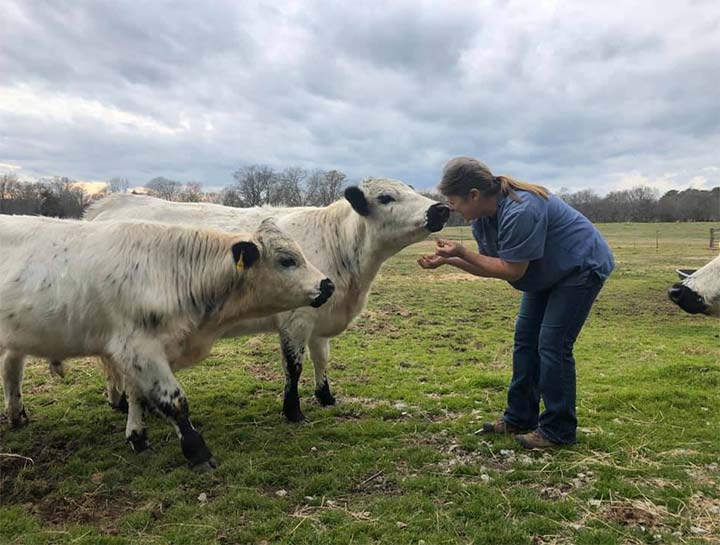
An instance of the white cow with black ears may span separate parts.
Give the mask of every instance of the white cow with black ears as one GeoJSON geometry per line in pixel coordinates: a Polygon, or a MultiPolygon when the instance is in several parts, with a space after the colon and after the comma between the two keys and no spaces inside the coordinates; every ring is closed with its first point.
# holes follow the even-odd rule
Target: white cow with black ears
{"type": "Polygon", "coordinates": [[[720,316],[720,255],[700,269],[691,274],[681,282],[675,284],[668,292],[669,298],[683,310],[691,314],[701,314],[720,316]]]}
{"type": "Polygon", "coordinates": [[[191,225],[200,225],[228,229],[251,229],[264,219],[272,216],[280,227],[297,241],[311,262],[329,275],[335,285],[335,293],[330,302],[319,309],[301,309],[264,319],[244,321],[232,331],[235,336],[265,331],[279,332],[286,378],[283,413],[292,422],[304,420],[299,402],[298,385],[307,346],[315,368],[315,396],[324,407],[335,403],[327,378],[329,339],[343,332],[363,309],[372,283],[384,261],[409,245],[423,240],[432,232],[441,231],[449,216],[449,207],[421,195],[402,182],[388,179],[369,179],[345,190],[345,198],[325,207],[274,208],[268,207],[241,209],[203,203],[173,203],[150,197],[116,194],[101,200],[87,211],[86,220],[99,220],[136,218],[191,225]]]}
{"type": "Polygon", "coordinates": [[[187,399],[172,372],[205,358],[214,341],[243,318],[255,318],[308,305],[320,306],[332,295],[333,285],[320,271],[306,261],[300,248],[270,221],[262,223],[254,235],[230,233],[175,225],[129,222],[86,222],[22,216],[0,216],[0,363],[7,416],[13,428],[28,422],[21,391],[25,355],[31,355],[56,361],[79,356],[99,356],[122,383],[130,404],[125,436],[135,450],[144,450],[148,445],[142,406],[152,408],[170,420],[177,430],[184,455],[193,469],[204,470],[214,467],[214,460],[201,435],[191,425],[187,399]]]}

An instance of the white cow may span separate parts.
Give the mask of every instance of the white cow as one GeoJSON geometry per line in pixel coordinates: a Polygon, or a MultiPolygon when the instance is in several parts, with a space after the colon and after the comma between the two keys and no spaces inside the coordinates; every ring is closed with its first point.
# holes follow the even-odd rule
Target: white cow
{"type": "Polygon", "coordinates": [[[194,469],[205,470],[215,465],[202,436],[191,426],[187,400],[172,372],[205,358],[215,340],[243,318],[253,318],[308,305],[320,306],[331,296],[332,284],[320,271],[307,262],[299,246],[269,221],[262,224],[254,235],[225,233],[220,231],[154,223],[69,221],[27,216],[0,216],[0,359],[7,416],[12,428],[28,422],[21,391],[25,355],[31,355],[56,361],[79,356],[101,356],[116,377],[120,376],[130,402],[126,436],[134,450],[144,450],[148,445],[141,405],[157,410],[175,425],[184,454],[194,469]]]}
{"type": "Polygon", "coordinates": [[[675,284],[668,291],[669,298],[685,311],[691,314],[701,313],[711,315],[720,316],[720,255],[700,269],[691,274],[681,282],[675,284]]]}
{"type": "Polygon", "coordinates": [[[284,313],[269,318],[245,321],[232,331],[234,336],[266,331],[279,331],[286,381],[282,413],[291,421],[304,420],[299,404],[298,385],[307,345],[314,365],[316,397],[323,406],[335,404],[327,378],[330,338],[343,332],[364,307],[371,285],[384,261],[409,245],[425,239],[430,233],[441,230],[449,216],[449,208],[419,194],[406,184],[390,179],[370,179],[345,190],[345,198],[325,207],[276,208],[270,207],[242,209],[203,203],[172,203],[150,197],[114,194],[94,204],[85,215],[88,220],[131,218],[158,220],[189,225],[201,225],[229,229],[251,229],[265,218],[273,217],[280,227],[297,241],[310,261],[330,276],[336,287],[335,295],[328,304],[319,309],[300,309],[290,314],[284,313]]]}

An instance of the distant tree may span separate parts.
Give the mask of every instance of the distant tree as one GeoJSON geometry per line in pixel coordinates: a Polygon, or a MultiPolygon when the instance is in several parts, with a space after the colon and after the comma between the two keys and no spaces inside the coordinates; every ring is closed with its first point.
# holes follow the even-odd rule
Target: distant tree
{"type": "Polygon", "coordinates": [[[244,206],[242,198],[239,192],[236,188],[229,188],[225,187],[227,188],[222,189],[219,195],[219,204],[232,207],[237,207],[239,208],[244,206]]]}
{"type": "Polygon", "coordinates": [[[326,206],[341,198],[343,187],[347,179],[345,174],[337,170],[321,171],[323,170],[316,170],[310,176],[308,180],[307,199],[308,204],[315,206],[326,206]]]}
{"type": "Polygon", "coordinates": [[[270,200],[270,204],[292,207],[301,206],[304,204],[304,197],[302,185],[307,176],[307,172],[303,169],[299,167],[289,167],[276,175],[270,200]]]}
{"type": "Polygon", "coordinates": [[[162,177],[157,177],[150,180],[146,185],[146,186],[154,196],[170,201],[176,201],[183,185],[180,182],[162,177]]]}
{"type": "Polygon", "coordinates": [[[202,202],[204,194],[202,190],[202,185],[197,182],[188,182],[179,194],[177,199],[181,202],[202,202]]]}
{"type": "Polygon", "coordinates": [[[128,191],[130,184],[128,179],[119,177],[115,177],[110,179],[108,183],[107,190],[108,193],[125,193],[128,191]]]}
{"type": "Polygon", "coordinates": [[[266,165],[249,165],[236,171],[233,175],[236,181],[234,188],[240,196],[244,206],[251,207],[264,205],[270,202],[275,180],[275,175],[273,169],[266,165]]]}
{"type": "Polygon", "coordinates": [[[0,214],[9,213],[9,205],[14,197],[18,183],[18,177],[14,174],[4,174],[0,176],[0,214]]]}

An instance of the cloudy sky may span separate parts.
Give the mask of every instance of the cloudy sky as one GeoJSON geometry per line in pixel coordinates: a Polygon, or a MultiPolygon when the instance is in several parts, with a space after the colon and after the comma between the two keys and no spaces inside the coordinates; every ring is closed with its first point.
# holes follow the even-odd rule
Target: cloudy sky
{"type": "Polygon", "coordinates": [[[233,170],[248,163],[340,169],[356,180],[369,175],[395,177],[419,187],[433,188],[448,157],[468,154],[484,160],[496,174],[505,173],[556,188],[611,190],[645,183],[662,189],[720,186],[720,4],[717,0],[586,2],[352,2],[160,2],[3,0],[0,6],[0,172],[12,171],[23,177],[63,175],[82,180],[102,180],[121,175],[138,185],[159,174],[183,181],[197,180],[213,188],[231,183],[233,170]]]}

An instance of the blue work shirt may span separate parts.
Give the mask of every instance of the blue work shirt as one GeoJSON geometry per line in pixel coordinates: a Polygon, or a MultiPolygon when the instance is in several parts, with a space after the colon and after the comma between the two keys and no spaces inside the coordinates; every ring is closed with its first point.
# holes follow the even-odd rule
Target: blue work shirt
{"type": "Polygon", "coordinates": [[[592,273],[603,280],[607,279],[614,267],[613,255],[605,240],[589,220],[554,194],[546,199],[531,192],[516,190],[520,203],[501,192],[498,197],[498,208],[495,216],[476,219],[472,224],[472,230],[481,254],[492,257],[498,257],[508,262],[529,262],[527,270],[523,277],[510,284],[518,290],[530,292],[547,290],[552,287],[584,284],[592,273]]]}

